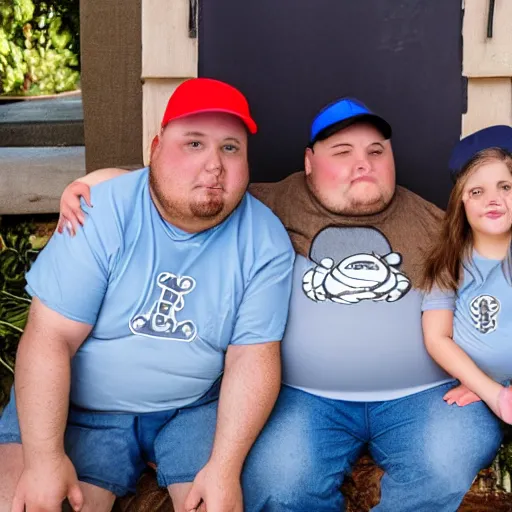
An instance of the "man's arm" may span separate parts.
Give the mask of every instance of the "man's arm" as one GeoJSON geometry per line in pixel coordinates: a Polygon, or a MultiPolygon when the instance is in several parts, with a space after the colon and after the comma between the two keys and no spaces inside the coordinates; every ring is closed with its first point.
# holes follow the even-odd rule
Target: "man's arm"
{"type": "Polygon", "coordinates": [[[16,362],[15,383],[16,400],[22,440],[24,463],[24,471],[17,489],[13,510],[23,510],[23,506],[43,507],[45,511],[59,510],[63,500],[68,496],[71,503],[79,504],[81,498],[75,471],[64,451],[64,434],[68,411],[70,383],[70,360],[91,330],[91,326],[68,319],[44,305],[40,300],[34,297],[30,310],[28,321],[19,345],[16,362]]]}
{"type": "Polygon", "coordinates": [[[91,326],[68,319],[44,305],[38,298],[34,297],[30,310],[28,321],[19,345],[16,362],[15,391],[25,459],[28,464],[37,457],[52,456],[63,453],[63,435],[67,418],[70,386],[70,360],[91,330],[91,326]]]}
{"type": "Polygon", "coordinates": [[[192,489],[185,504],[186,510],[195,510],[201,499],[205,502],[208,512],[243,512],[243,504],[240,483],[241,472],[245,458],[269,416],[279,393],[281,377],[280,342],[270,342],[243,346],[230,345],[226,355],[224,376],[222,382],[217,415],[217,424],[213,449],[209,461],[197,476],[192,489]]]}
{"type": "Polygon", "coordinates": [[[272,411],[280,389],[281,373],[280,342],[266,343],[242,346],[231,345],[226,352],[225,369],[220,393],[215,440],[210,461],[218,467],[236,475],[240,475],[245,458],[272,411]]]}

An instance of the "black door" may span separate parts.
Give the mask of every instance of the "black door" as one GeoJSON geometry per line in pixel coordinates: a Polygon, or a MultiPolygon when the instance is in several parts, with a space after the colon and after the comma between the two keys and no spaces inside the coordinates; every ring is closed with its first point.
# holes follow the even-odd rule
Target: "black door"
{"type": "Polygon", "coordinates": [[[347,95],[358,97],[388,120],[394,128],[393,141],[397,163],[398,182],[441,206],[445,206],[450,186],[447,164],[451,147],[459,138],[464,95],[461,74],[461,0],[205,0],[200,3],[199,28],[199,75],[225,80],[240,88],[248,97],[261,131],[251,141],[250,161],[253,181],[276,181],[303,167],[303,153],[311,120],[321,106],[339,97],[347,95]]]}

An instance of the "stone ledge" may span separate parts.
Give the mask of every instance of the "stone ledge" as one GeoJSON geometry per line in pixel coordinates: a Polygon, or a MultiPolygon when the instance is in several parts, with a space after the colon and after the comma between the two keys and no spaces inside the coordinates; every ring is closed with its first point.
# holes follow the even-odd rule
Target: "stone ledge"
{"type": "Polygon", "coordinates": [[[27,214],[58,213],[60,197],[65,187],[74,180],[85,175],[85,148],[81,146],[69,147],[38,147],[0,148],[0,215],[13,214],[27,214]]]}

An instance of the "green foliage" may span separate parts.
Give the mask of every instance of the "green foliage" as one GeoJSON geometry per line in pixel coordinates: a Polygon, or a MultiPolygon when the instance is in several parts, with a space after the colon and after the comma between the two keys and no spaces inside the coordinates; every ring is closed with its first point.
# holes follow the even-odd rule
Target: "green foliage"
{"type": "Polygon", "coordinates": [[[5,226],[0,226],[0,410],[6,403],[14,369],[14,363],[17,346],[27,320],[30,303],[30,298],[24,289],[26,283],[25,274],[29,269],[38,252],[33,246],[33,226],[29,223],[21,223],[5,226]]]}
{"type": "Polygon", "coordinates": [[[76,89],[80,76],[79,47],[79,0],[0,0],[0,94],[15,95],[27,95],[50,94],[76,89]]]}

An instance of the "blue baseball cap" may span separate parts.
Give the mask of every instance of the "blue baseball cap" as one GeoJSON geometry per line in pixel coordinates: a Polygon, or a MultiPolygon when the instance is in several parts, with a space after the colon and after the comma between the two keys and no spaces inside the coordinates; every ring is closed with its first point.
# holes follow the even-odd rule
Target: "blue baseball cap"
{"type": "Polygon", "coordinates": [[[498,148],[512,153],[512,127],[505,125],[494,125],[478,131],[460,140],[456,145],[452,152],[449,162],[450,173],[453,181],[455,181],[460,173],[474,156],[481,151],[492,148],[498,148]]]}
{"type": "Polygon", "coordinates": [[[327,129],[336,125],[336,129],[334,133],[357,122],[361,122],[365,121],[374,125],[383,135],[387,139],[391,138],[392,132],[391,126],[384,119],[373,112],[362,102],[353,98],[346,97],[338,100],[326,106],[316,115],[311,126],[309,144],[311,147],[317,140],[321,140],[333,134],[327,131],[327,129]]]}

